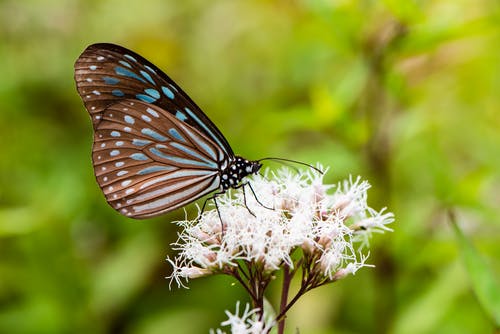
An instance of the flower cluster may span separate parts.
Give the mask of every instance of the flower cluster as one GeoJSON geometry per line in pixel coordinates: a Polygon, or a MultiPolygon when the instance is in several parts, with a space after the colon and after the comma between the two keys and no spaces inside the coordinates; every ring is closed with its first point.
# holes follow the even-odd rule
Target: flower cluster
{"type": "Polygon", "coordinates": [[[176,282],[178,286],[186,287],[185,283],[190,279],[213,274],[224,274],[233,276],[246,290],[252,302],[253,310],[245,309],[242,316],[228,314],[229,319],[225,324],[231,327],[233,333],[269,333],[271,324],[278,323],[278,333],[284,333],[286,313],[303,294],[315,288],[338,280],[356,272],[362,267],[369,266],[365,262],[369,254],[366,250],[372,232],[390,231],[387,225],[393,222],[394,216],[383,209],[378,212],[367,205],[367,191],[370,187],[367,181],[351,178],[336,185],[328,185],[323,182],[324,173],[314,170],[296,173],[284,168],[275,173],[266,172],[264,176],[256,175],[240,189],[217,197],[213,210],[202,212],[197,220],[177,222],[183,229],[176,243],[172,245],[179,253],[175,259],[168,259],[174,269],[169,282],[176,282]],[[277,270],[283,272],[281,302],[274,318],[269,322],[264,322],[264,302],[266,287],[275,279],[277,270]],[[288,298],[293,277],[301,275],[299,288],[292,297],[288,298]]]}
{"type": "Polygon", "coordinates": [[[168,259],[175,269],[169,279],[184,287],[183,280],[218,273],[235,275],[244,263],[259,267],[261,277],[271,277],[274,272],[286,266],[293,270],[298,265],[306,266],[307,271],[314,274],[314,284],[322,284],[340,279],[348,274],[353,274],[364,265],[368,254],[357,253],[355,242],[361,241],[360,245],[365,245],[371,232],[376,231],[390,230],[386,225],[393,221],[393,213],[378,212],[367,206],[367,191],[370,186],[367,181],[352,178],[337,185],[324,185],[323,180],[324,174],[310,170],[298,174],[284,168],[275,173],[266,172],[264,176],[255,175],[248,185],[233,194],[227,193],[217,198],[217,207],[212,210],[203,212],[197,220],[177,222],[184,228],[173,247],[180,252],[175,260],[168,259]],[[294,254],[301,249],[303,256],[298,264],[294,254]]]}

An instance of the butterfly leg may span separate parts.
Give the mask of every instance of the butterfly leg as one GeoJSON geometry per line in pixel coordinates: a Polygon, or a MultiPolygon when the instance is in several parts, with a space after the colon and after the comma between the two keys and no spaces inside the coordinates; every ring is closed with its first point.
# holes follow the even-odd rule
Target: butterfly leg
{"type": "Polygon", "coordinates": [[[243,187],[244,203],[250,213],[254,216],[255,216],[251,210],[248,207],[246,203],[246,198],[245,189],[246,188],[244,188],[247,184],[250,189],[257,203],[263,207],[270,210],[274,210],[274,208],[268,207],[263,204],[258,198],[253,188],[249,182],[245,182],[234,188],[238,188],[243,187]]]}
{"type": "Polygon", "coordinates": [[[216,198],[221,195],[225,193],[224,191],[220,192],[215,193],[211,196],[205,200],[200,213],[197,219],[197,221],[200,219],[205,210],[207,202],[210,200],[213,200],[216,208],[219,219],[221,223],[221,227],[222,235],[224,235],[224,226],[219,208],[216,198]]]}
{"type": "Polygon", "coordinates": [[[198,222],[204,212],[206,207],[206,205],[208,201],[209,200],[213,198],[211,197],[210,197],[206,199],[205,200],[199,215],[197,219],[198,222]]]}
{"type": "Polygon", "coordinates": [[[237,187],[237,188],[241,187],[243,192],[243,196],[244,204],[248,211],[252,216],[256,217],[256,216],[250,209],[247,204],[246,195],[245,186],[249,183],[242,183],[242,184],[237,187]]]}
{"type": "Polygon", "coordinates": [[[222,193],[217,193],[215,194],[214,193],[213,199],[217,212],[221,225],[221,237],[224,237],[224,224],[222,220],[221,214],[219,208],[216,197],[217,197],[216,195],[224,194],[222,193]]]}
{"type": "Polygon", "coordinates": [[[265,205],[260,201],[256,195],[256,194],[250,183],[248,183],[248,185],[252,193],[258,204],[259,204],[263,207],[270,210],[275,210],[274,206],[273,208],[272,208],[265,205]]]}

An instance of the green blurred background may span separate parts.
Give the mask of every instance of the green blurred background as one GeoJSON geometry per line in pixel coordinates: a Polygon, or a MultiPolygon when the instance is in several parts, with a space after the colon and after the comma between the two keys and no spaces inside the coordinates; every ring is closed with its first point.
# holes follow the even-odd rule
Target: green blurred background
{"type": "MultiPolygon", "coordinates": [[[[225,134],[236,152],[248,158],[276,156],[329,166],[328,182],[336,182],[351,175],[361,175],[373,184],[368,200],[376,210],[386,206],[396,214],[395,232],[374,236],[370,260],[377,268],[364,268],[352,277],[309,293],[293,308],[288,321],[289,333],[316,333],[494,333],[494,300],[499,294],[495,280],[500,270],[500,177],[500,6],[494,0],[393,1],[253,1],[69,0],[1,0],[0,13],[0,333],[206,333],[225,319],[224,309],[234,310],[236,300],[247,301],[244,291],[228,277],[208,277],[189,282],[190,290],[168,288],[166,277],[171,269],[165,261],[178,229],[171,221],[184,218],[182,210],[148,221],[135,221],[119,215],[107,205],[93,177],[90,155],[92,137],[91,122],[76,92],[72,64],[87,45],[97,42],[113,42],[135,50],[167,72],[200,105],[225,134]],[[465,237],[458,238],[448,219],[447,211],[452,210],[465,237]]],[[[187,210],[192,218],[196,209],[191,204],[187,210]]],[[[279,292],[276,285],[271,296],[275,301],[279,292]]]]}

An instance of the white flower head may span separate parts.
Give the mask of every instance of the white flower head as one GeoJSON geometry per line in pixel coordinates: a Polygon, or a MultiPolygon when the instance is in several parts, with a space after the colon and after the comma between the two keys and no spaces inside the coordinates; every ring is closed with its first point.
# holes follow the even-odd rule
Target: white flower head
{"type": "Polygon", "coordinates": [[[254,176],[249,180],[249,184],[239,189],[217,197],[217,206],[210,210],[202,213],[198,220],[178,222],[184,229],[173,246],[180,254],[173,260],[168,259],[174,268],[171,280],[183,287],[182,280],[218,273],[229,274],[235,276],[243,264],[257,266],[262,272],[262,276],[269,278],[285,265],[293,269],[297,264],[291,256],[297,250],[301,250],[305,258],[311,260],[308,270],[318,273],[327,282],[336,280],[365,266],[366,255],[356,252],[367,244],[371,231],[383,232],[390,229],[385,226],[394,220],[392,213],[378,212],[367,206],[367,191],[370,187],[367,181],[361,181],[360,177],[342,182],[336,186],[323,183],[324,174],[311,170],[295,173],[285,167],[274,173],[266,171],[263,176],[259,175],[254,176]]]}
{"type": "MultiPolygon", "coordinates": [[[[227,320],[221,323],[221,326],[226,327],[226,326],[230,327],[232,334],[264,334],[268,333],[275,323],[269,319],[267,320],[259,319],[259,309],[250,309],[250,305],[246,304],[245,308],[241,316],[238,314],[240,313],[239,308],[240,305],[238,301],[236,305],[236,310],[234,314],[233,314],[226,310],[226,315],[229,316],[227,320]]],[[[216,329],[216,331],[210,330],[210,334],[224,334],[225,332],[220,329],[216,329]]]]}

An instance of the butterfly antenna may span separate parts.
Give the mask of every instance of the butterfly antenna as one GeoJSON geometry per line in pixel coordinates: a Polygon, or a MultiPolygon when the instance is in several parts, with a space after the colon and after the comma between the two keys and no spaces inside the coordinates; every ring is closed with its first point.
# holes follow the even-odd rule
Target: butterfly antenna
{"type": "Polygon", "coordinates": [[[309,164],[303,162],[290,159],[273,157],[265,157],[267,158],[263,158],[256,161],[260,162],[266,160],[270,160],[280,162],[284,164],[286,164],[286,162],[291,163],[293,163],[309,167],[309,168],[313,169],[323,175],[324,173],[320,169],[309,164]]]}

